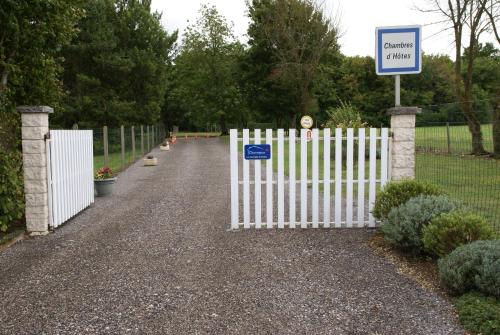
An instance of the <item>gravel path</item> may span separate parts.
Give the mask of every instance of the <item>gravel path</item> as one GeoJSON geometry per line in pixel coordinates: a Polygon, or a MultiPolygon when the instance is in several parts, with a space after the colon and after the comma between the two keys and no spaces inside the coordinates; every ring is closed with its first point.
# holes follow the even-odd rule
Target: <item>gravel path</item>
{"type": "Polygon", "coordinates": [[[226,232],[226,224],[230,222],[229,149],[225,141],[218,139],[179,141],[170,153],[159,153],[159,167],[143,168],[139,162],[120,175],[115,196],[97,200],[93,206],[48,236],[24,240],[0,254],[1,319],[0,334],[464,334],[452,314],[451,306],[440,297],[419,287],[415,282],[399,274],[391,263],[375,255],[365,243],[373,232],[364,229],[274,230],[226,232]]]}

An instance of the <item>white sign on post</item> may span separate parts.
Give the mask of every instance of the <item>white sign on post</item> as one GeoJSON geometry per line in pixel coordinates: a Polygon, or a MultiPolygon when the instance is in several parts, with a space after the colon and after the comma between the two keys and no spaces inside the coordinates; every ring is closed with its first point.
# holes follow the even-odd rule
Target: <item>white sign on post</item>
{"type": "Polygon", "coordinates": [[[396,26],[394,27],[380,27],[376,28],[376,54],[375,58],[376,72],[379,75],[388,75],[415,74],[421,72],[422,57],[421,48],[421,26],[396,26]]]}

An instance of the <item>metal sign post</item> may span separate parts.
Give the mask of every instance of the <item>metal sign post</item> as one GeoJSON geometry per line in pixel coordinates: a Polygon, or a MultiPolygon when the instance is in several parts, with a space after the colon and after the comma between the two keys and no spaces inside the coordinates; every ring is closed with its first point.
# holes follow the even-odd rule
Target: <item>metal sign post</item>
{"type": "Polygon", "coordinates": [[[400,75],[398,74],[396,75],[395,76],[395,105],[396,107],[400,106],[400,75]]]}

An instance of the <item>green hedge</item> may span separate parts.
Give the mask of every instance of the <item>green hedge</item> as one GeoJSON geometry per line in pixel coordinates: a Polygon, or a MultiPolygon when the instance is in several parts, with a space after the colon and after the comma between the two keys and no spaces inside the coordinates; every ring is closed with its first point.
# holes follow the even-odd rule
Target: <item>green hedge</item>
{"type": "Polygon", "coordinates": [[[8,230],[10,224],[14,221],[18,220],[24,216],[24,203],[23,182],[21,158],[20,152],[6,152],[0,148],[0,230],[4,232],[8,230]]]}

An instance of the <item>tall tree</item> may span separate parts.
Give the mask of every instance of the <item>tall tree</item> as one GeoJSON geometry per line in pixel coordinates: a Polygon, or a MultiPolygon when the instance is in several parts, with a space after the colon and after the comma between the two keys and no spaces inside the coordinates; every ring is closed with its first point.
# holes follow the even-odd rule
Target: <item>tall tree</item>
{"type": "Polygon", "coordinates": [[[486,153],[483,143],[483,137],[481,129],[481,125],[473,108],[473,76],[474,62],[477,56],[479,41],[480,36],[491,27],[490,21],[488,20],[483,3],[484,0],[454,0],[456,1],[429,0],[431,8],[423,11],[438,13],[447,21],[454,34],[455,54],[455,89],[457,98],[462,112],[466,118],[469,130],[472,136],[472,153],[476,155],[482,155],[486,153]],[[468,40],[467,51],[462,59],[463,39],[468,40]],[[462,60],[465,61],[466,74],[462,77],[462,60]]]}
{"type": "MultiPolygon", "coordinates": [[[[493,130],[492,134],[493,138],[493,145],[494,149],[493,156],[498,159],[500,159],[500,84],[497,80],[497,83],[493,89],[494,91],[492,99],[493,109],[492,118],[493,130]]],[[[498,24],[500,20],[500,2],[497,0],[481,0],[482,5],[485,12],[487,16],[498,45],[500,45],[500,36],[498,24]]]]}
{"type": "Polygon", "coordinates": [[[313,0],[253,0],[249,6],[249,15],[252,21],[249,28],[249,32],[251,49],[262,49],[262,54],[269,57],[268,62],[271,66],[262,70],[268,71],[267,80],[276,82],[278,87],[286,88],[293,98],[290,102],[292,106],[287,109],[288,113],[287,117],[291,127],[296,127],[297,115],[306,115],[314,99],[313,90],[313,85],[318,73],[319,66],[327,54],[338,51],[339,47],[337,43],[338,31],[336,24],[324,15],[322,9],[313,0]]]}
{"type": "Polygon", "coordinates": [[[207,125],[215,123],[219,124],[222,134],[228,134],[228,122],[236,122],[243,118],[245,113],[243,98],[238,85],[238,75],[237,60],[243,52],[243,47],[233,36],[232,27],[218,11],[214,6],[202,5],[199,17],[194,25],[189,26],[186,30],[181,51],[175,61],[178,81],[176,91],[171,93],[183,99],[181,103],[198,129],[206,129],[207,125]]]}
{"type": "Polygon", "coordinates": [[[78,25],[80,32],[68,47],[62,49],[65,62],[64,85],[69,94],[66,104],[67,113],[60,115],[58,120],[61,125],[68,126],[74,123],[82,123],[89,126],[147,123],[158,122],[166,88],[165,82],[173,49],[178,33],[168,34],[161,25],[161,14],[151,12],[150,1],[130,0],[93,0],[86,3],[85,8],[87,15],[78,25]]]}

